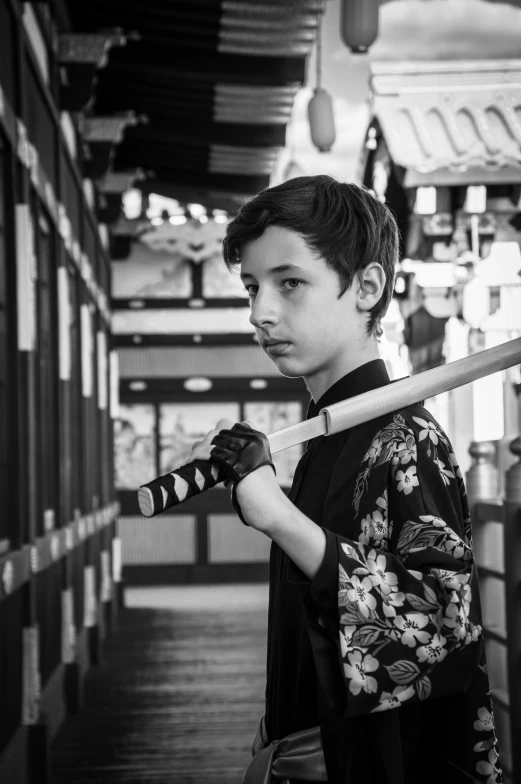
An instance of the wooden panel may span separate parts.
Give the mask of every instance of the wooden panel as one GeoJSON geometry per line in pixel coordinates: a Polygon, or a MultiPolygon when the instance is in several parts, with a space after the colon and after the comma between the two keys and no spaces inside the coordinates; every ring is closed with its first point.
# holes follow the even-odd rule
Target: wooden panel
{"type": "Polygon", "coordinates": [[[270,540],[266,536],[243,524],[235,514],[231,515],[208,515],[209,563],[266,563],[269,559],[270,540]]]}
{"type": "Polygon", "coordinates": [[[504,573],[503,532],[503,523],[497,522],[479,522],[475,527],[479,526],[479,536],[476,536],[476,540],[475,555],[478,566],[483,566],[498,572],[504,573]]]}
{"type": "MultiPolygon", "coordinates": [[[[44,529],[44,512],[51,509],[57,517],[59,490],[59,448],[57,424],[58,420],[57,379],[58,375],[57,360],[57,332],[56,273],[55,269],[54,246],[51,235],[38,226],[37,233],[38,276],[37,291],[38,333],[37,337],[38,363],[38,388],[39,462],[40,502],[38,525],[38,532],[40,536],[44,529]]],[[[55,523],[59,522],[56,516],[55,523]]]]}
{"type": "Polygon", "coordinates": [[[86,254],[96,276],[98,278],[98,253],[97,251],[98,239],[88,215],[84,213],[83,220],[83,250],[86,254]]]}
{"type": "Polygon", "coordinates": [[[61,600],[62,578],[62,564],[60,561],[36,576],[37,621],[39,628],[39,650],[40,658],[39,663],[42,686],[45,686],[54,669],[61,663],[61,623],[62,609],[61,600]]]}
{"type": "Polygon", "coordinates": [[[139,564],[188,564],[195,563],[196,557],[195,530],[195,517],[191,515],[162,515],[146,521],[142,516],[128,517],[121,517],[118,521],[118,533],[122,542],[122,565],[139,564]]]}
{"type": "MultiPolygon", "coordinates": [[[[8,377],[6,360],[8,343],[6,308],[7,288],[6,284],[7,272],[7,259],[5,237],[5,198],[4,175],[6,156],[0,139],[0,507],[6,512],[8,493],[8,476],[11,472],[9,466],[11,459],[8,448],[8,428],[7,389],[8,377]]],[[[2,514],[0,521],[0,540],[9,538],[9,518],[8,514],[2,514]]],[[[2,18],[2,5],[0,1],[0,30],[2,18]]],[[[2,43],[0,43],[0,51],[2,48],[2,43]]]]}
{"type": "Polygon", "coordinates": [[[74,549],[70,556],[72,560],[72,584],[74,608],[74,620],[77,632],[82,629],[84,621],[84,567],[86,563],[86,545],[82,544],[74,549]]]}
{"type": "Polygon", "coordinates": [[[60,171],[61,181],[60,186],[61,202],[66,206],[67,214],[72,225],[73,235],[77,239],[81,236],[80,225],[81,196],[73,170],[66,156],[62,152],[60,163],[60,171]]]}
{"type": "Polygon", "coordinates": [[[56,144],[57,136],[53,118],[49,110],[31,66],[29,64],[26,71],[27,77],[27,126],[29,141],[35,146],[38,153],[40,163],[47,177],[56,189],[56,144]]]}
{"type": "Polygon", "coordinates": [[[507,657],[507,651],[506,646],[494,640],[488,639],[485,634],[485,644],[490,682],[492,690],[508,694],[507,657]]]}
{"type": "Polygon", "coordinates": [[[27,745],[28,727],[22,726],[16,732],[8,746],[0,757],[0,781],[5,782],[15,782],[22,784],[29,780],[29,762],[27,750],[27,745]]]}
{"type": "Polygon", "coordinates": [[[501,500],[496,502],[491,501],[489,502],[479,502],[474,505],[474,512],[476,519],[482,522],[495,521],[500,522],[504,522],[504,506],[501,500]]]}
{"type": "Polygon", "coordinates": [[[506,639],[506,615],[504,588],[504,581],[495,577],[483,574],[480,580],[480,591],[482,607],[483,625],[486,629],[490,629],[502,638],[506,639]]]}
{"type": "Polygon", "coordinates": [[[70,424],[71,452],[73,456],[73,462],[71,474],[71,496],[73,509],[86,509],[83,505],[84,485],[84,473],[80,463],[84,437],[81,410],[82,397],[81,392],[81,343],[80,320],[80,288],[83,284],[75,272],[70,268],[71,274],[71,283],[70,287],[71,305],[70,315],[71,319],[70,329],[71,335],[71,369],[70,394],[70,424]]]}
{"type": "Polygon", "coordinates": [[[234,377],[279,376],[279,371],[259,347],[252,342],[252,345],[246,346],[210,347],[206,346],[198,347],[181,346],[177,347],[119,348],[120,378],[183,378],[200,375],[211,377],[234,377]]]}
{"type": "Polygon", "coordinates": [[[509,770],[511,766],[511,756],[512,752],[508,709],[497,700],[494,699],[494,692],[492,695],[493,699],[494,713],[496,732],[498,739],[502,765],[503,765],[509,770]]]}
{"type": "Polygon", "coordinates": [[[0,0],[0,84],[5,92],[7,98],[13,106],[15,102],[15,78],[16,74],[15,61],[15,50],[16,40],[15,27],[12,12],[6,0],[0,0]]]}
{"type": "Polygon", "coordinates": [[[0,709],[0,750],[4,748],[14,734],[21,719],[22,693],[22,621],[23,595],[20,589],[5,600],[0,606],[0,701],[3,706],[9,706],[9,710],[0,709]]]}

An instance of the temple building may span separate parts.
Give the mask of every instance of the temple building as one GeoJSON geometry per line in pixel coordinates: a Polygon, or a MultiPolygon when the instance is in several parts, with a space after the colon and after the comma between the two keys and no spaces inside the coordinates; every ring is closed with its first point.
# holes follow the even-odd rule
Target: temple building
{"type": "MultiPolygon", "coordinates": [[[[371,65],[371,118],[360,163],[361,180],[395,211],[402,235],[402,255],[395,294],[404,320],[404,337],[411,368],[415,373],[502,342],[521,331],[521,255],[518,244],[521,239],[521,60],[461,60],[440,62],[376,62],[371,65]]],[[[510,440],[517,427],[517,376],[512,371],[503,383],[500,373],[480,385],[457,390],[433,402],[437,414],[461,440],[460,453],[465,441],[487,439],[502,443],[510,440]]]]}

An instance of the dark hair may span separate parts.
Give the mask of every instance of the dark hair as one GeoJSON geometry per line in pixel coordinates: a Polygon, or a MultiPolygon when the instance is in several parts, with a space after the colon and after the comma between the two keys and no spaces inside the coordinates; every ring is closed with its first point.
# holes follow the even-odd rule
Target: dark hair
{"type": "Polygon", "coordinates": [[[394,287],[395,266],[398,260],[399,236],[396,221],[390,210],[365,188],[354,184],[341,182],[328,175],[295,177],[277,186],[266,189],[247,202],[228,225],[223,244],[223,256],[228,270],[240,263],[242,246],[260,237],[269,226],[278,226],[293,230],[303,237],[309,248],[324,258],[328,266],[338,273],[341,288],[339,298],[352,285],[355,275],[361,273],[369,263],[375,261],[381,264],[386,274],[386,284],[380,300],[369,312],[367,332],[378,337],[382,334],[380,322],[390,303],[394,287]]]}

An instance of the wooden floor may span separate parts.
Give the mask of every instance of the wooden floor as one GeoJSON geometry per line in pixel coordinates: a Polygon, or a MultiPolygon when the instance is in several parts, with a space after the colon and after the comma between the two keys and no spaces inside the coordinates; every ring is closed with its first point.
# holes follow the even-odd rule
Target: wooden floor
{"type": "Polygon", "coordinates": [[[87,677],[85,709],[79,714],[68,718],[55,739],[52,750],[52,784],[218,784],[239,784],[251,757],[250,746],[263,710],[267,611],[267,585],[234,585],[128,589],[118,630],[106,644],[104,665],[92,670],[87,677]]]}

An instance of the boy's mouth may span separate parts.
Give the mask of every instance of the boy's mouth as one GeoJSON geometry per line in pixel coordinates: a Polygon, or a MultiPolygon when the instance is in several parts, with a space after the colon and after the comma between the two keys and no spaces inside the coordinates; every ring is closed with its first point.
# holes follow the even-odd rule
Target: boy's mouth
{"type": "Polygon", "coordinates": [[[281,353],[291,344],[286,341],[268,341],[263,344],[266,351],[271,354],[276,354],[281,353]]]}

